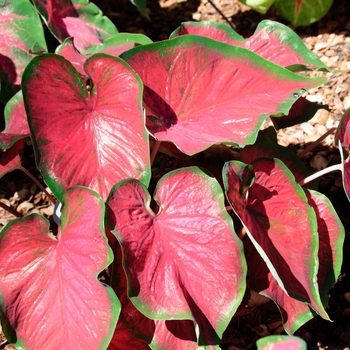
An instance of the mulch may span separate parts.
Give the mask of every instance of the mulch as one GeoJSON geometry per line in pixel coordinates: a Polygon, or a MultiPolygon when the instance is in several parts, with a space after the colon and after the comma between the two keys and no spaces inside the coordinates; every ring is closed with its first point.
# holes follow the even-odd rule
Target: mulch
{"type": "MultiPolygon", "coordinates": [[[[305,96],[312,101],[329,105],[329,110],[319,110],[313,119],[306,123],[287,129],[283,129],[278,132],[279,143],[301,152],[327,131],[337,126],[342,115],[350,106],[350,27],[350,2],[346,0],[335,0],[330,12],[321,20],[307,27],[294,28],[309,49],[315,53],[328,66],[341,71],[337,74],[329,73],[311,73],[315,75],[326,75],[330,79],[324,86],[311,90],[305,96]]],[[[99,0],[95,2],[108,17],[113,20],[120,32],[143,33],[155,41],[166,39],[182,22],[196,20],[210,20],[226,23],[226,18],[239,34],[247,38],[253,34],[259,22],[265,18],[289,24],[272,9],[264,16],[258,14],[236,0],[147,0],[147,6],[150,20],[141,16],[129,0],[99,0]]],[[[319,190],[330,198],[346,229],[346,237],[344,247],[344,260],[341,274],[336,284],[329,292],[329,304],[327,310],[333,322],[329,322],[317,317],[303,325],[295,334],[306,340],[309,350],[350,350],[350,206],[342,187],[341,174],[336,172],[322,177],[319,190]]],[[[284,334],[279,312],[273,303],[253,292],[248,292],[245,299],[245,304],[235,316],[226,332],[221,349],[233,350],[244,349],[255,349],[256,340],[269,334],[284,334]]],[[[18,170],[2,178],[0,182],[0,200],[25,214],[38,212],[48,217],[52,215],[53,208],[47,198],[26,175],[18,170]]],[[[305,154],[303,160],[312,171],[316,171],[327,165],[337,164],[340,160],[339,151],[334,145],[334,133],[319,145],[305,154]]],[[[26,167],[40,179],[35,166],[34,157],[29,143],[23,159],[26,167]]],[[[0,227],[15,217],[0,208],[0,227]]],[[[0,333],[0,349],[14,349],[0,333]]]]}

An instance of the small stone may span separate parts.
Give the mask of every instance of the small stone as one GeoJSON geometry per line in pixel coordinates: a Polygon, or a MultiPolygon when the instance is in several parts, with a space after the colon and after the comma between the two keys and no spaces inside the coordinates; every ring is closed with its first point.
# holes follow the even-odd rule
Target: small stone
{"type": "Polygon", "coordinates": [[[316,155],[311,159],[310,164],[310,166],[314,169],[318,171],[319,171],[326,168],[328,164],[327,160],[322,156],[320,155],[316,155]]]}

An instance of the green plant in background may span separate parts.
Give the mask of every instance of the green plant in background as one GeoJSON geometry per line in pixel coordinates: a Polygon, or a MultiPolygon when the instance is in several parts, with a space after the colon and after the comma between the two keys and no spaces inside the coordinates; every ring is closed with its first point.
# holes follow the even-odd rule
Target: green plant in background
{"type": "Polygon", "coordinates": [[[293,26],[306,26],[311,24],[317,21],[327,14],[333,3],[333,0],[239,0],[243,3],[247,5],[259,13],[264,14],[268,11],[271,6],[274,6],[278,13],[290,22],[291,22],[293,26]]]}
{"type": "MultiPolygon", "coordinates": [[[[0,9],[1,32],[7,44],[2,47],[1,86],[6,128],[0,134],[0,145],[5,151],[1,158],[0,176],[20,167],[24,138],[31,137],[37,166],[62,209],[57,229],[43,216],[34,214],[11,221],[0,233],[0,305],[2,326],[7,339],[21,349],[218,349],[224,332],[239,306],[248,287],[270,298],[279,308],[285,332],[290,335],[317,314],[327,320],[327,294],[341,271],[344,229],[330,201],[318,191],[314,179],[325,173],[310,174],[294,152],[277,144],[275,129],[259,130],[265,120],[270,117],[276,129],[309,120],[320,107],[302,97],[306,91],[327,82],[326,77],[308,78],[298,74],[300,70],[330,71],[288,27],[272,21],[262,21],[252,36],[246,40],[226,25],[209,22],[185,22],[166,41],[154,43],[144,35],[120,33],[96,6],[85,1],[41,0],[15,0],[6,2],[0,9]],[[53,53],[48,53],[42,30],[31,36],[31,28],[41,26],[35,8],[60,43],[53,53]],[[96,278],[102,269],[109,269],[109,285],[102,285],[96,278]]],[[[343,117],[337,133],[340,148],[349,149],[349,110],[343,117]]],[[[303,345],[299,340],[287,337],[261,340],[257,345],[262,349],[274,344],[283,350],[289,343],[303,345]]],[[[336,167],[343,172],[344,190],[349,191],[348,158],[336,167]]]]}

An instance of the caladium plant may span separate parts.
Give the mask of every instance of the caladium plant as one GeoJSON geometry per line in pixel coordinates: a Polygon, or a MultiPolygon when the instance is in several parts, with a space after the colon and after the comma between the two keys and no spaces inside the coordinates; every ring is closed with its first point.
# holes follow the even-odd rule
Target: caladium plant
{"type": "Polygon", "coordinates": [[[268,11],[271,6],[274,6],[278,13],[293,24],[295,26],[305,26],[315,22],[322,18],[325,14],[326,15],[333,3],[333,0],[262,0],[239,0],[243,3],[249,6],[253,9],[262,14],[264,14],[268,11]]]}
{"type": "MultiPolygon", "coordinates": [[[[327,294],[340,272],[344,229],[330,201],[317,191],[317,174],[311,174],[292,151],[277,144],[271,132],[258,132],[264,121],[271,116],[277,129],[310,119],[320,106],[308,102],[300,95],[326,81],[326,77],[310,78],[296,74],[300,70],[327,70],[323,63],[305,48],[301,40],[286,26],[263,20],[252,37],[245,40],[229,27],[209,22],[184,23],[166,40],[155,44],[145,36],[119,33],[99,14],[92,18],[97,9],[86,2],[35,1],[35,6],[54,35],[61,43],[52,53],[37,51],[34,58],[28,61],[20,82],[13,80],[11,85],[23,88],[6,103],[5,128],[1,134],[1,175],[20,167],[24,138],[30,134],[38,169],[62,208],[58,226],[37,214],[13,220],[0,232],[0,311],[2,326],[9,341],[23,349],[88,349],[219,349],[222,336],[241,303],[248,287],[273,300],[279,308],[285,332],[291,335],[303,324],[317,314],[327,320],[327,294]],[[97,274],[108,268],[107,286],[97,281],[97,274]]],[[[262,339],[257,345],[262,349],[273,343],[277,346],[304,345],[295,338],[262,339]]],[[[344,148],[349,149],[348,114],[342,119],[337,135],[344,148]]],[[[15,0],[5,6],[14,13],[23,0],[15,0]]],[[[346,162],[329,170],[342,170],[347,187],[346,162]]],[[[11,37],[22,37],[15,31],[11,37]]]]}

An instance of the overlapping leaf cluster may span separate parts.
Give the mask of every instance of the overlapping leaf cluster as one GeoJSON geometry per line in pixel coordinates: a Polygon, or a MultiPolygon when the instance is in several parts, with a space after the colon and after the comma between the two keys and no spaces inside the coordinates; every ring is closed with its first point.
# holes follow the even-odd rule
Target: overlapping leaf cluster
{"type": "MultiPolygon", "coordinates": [[[[157,43],[142,35],[122,34],[91,4],[84,1],[33,1],[35,8],[27,1],[16,0],[6,3],[0,12],[5,24],[0,29],[14,45],[4,46],[1,53],[6,59],[1,69],[1,96],[5,106],[5,128],[1,135],[1,147],[7,150],[1,159],[1,175],[19,167],[24,138],[30,135],[37,163],[47,185],[63,207],[57,236],[51,232],[47,219],[36,214],[14,220],[2,230],[0,238],[0,284],[2,325],[8,339],[19,347],[27,349],[88,349],[144,349],[218,349],[224,332],[242,301],[248,276],[250,288],[272,299],[280,309],[284,329],[290,335],[317,313],[326,319],[327,293],[339,275],[342,259],[343,227],[329,200],[315,190],[298,184],[311,174],[294,153],[277,144],[269,132],[258,132],[265,120],[271,118],[276,128],[307,120],[322,106],[315,106],[301,96],[304,92],[325,82],[325,78],[307,78],[297,74],[298,70],[327,70],[324,64],[310,52],[289,28],[274,22],[263,20],[252,37],[245,39],[225,25],[210,22],[184,23],[167,40],[157,43]],[[40,25],[39,14],[60,43],[54,54],[48,53],[42,32],[38,31],[33,38],[16,29],[40,25]],[[108,266],[111,286],[99,283],[96,276],[108,266]]],[[[348,116],[344,118],[337,136],[348,149],[348,116]]]]}

